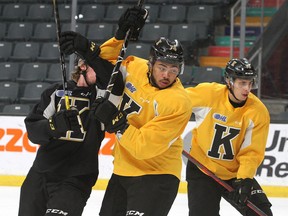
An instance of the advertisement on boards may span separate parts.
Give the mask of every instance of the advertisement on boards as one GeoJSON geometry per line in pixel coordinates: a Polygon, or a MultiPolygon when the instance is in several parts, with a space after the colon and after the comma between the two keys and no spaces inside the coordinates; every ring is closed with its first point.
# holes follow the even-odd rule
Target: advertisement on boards
{"type": "MultiPolygon", "coordinates": [[[[38,146],[37,144],[34,144],[29,141],[25,127],[24,121],[24,117],[0,116],[0,175],[17,175],[22,176],[26,175],[34,160],[38,146]]],[[[257,170],[256,177],[260,184],[270,186],[288,186],[288,159],[287,155],[288,149],[288,124],[270,124],[269,134],[267,141],[265,157],[261,165],[257,170]]],[[[113,135],[107,133],[102,143],[99,154],[99,178],[104,179],[109,179],[113,169],[113,158],[111,155],[115,139],[113,135]]],[[[189,151],[191,139],[191,129],[195,126],[195,122],[189,122],[182,135],[184,142],[184,149],[189,151]]],[[[185,167],[187,160],[183,155],[183,161],[182,180],[185,181],[185,167]]]]}

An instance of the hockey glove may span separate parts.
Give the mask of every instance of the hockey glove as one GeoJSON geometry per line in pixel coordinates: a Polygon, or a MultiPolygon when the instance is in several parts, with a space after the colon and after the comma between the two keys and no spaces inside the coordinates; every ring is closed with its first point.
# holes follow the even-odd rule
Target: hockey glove
{"type": "Polygon", "coordinates": [[[49,124],[51,131],[57,134],[62,134],[67,132],[68,131],[80,132],[81,126],[79,123],[78,118],[79,113],[78,110],[74,109],[70,109],[72,110],[61,110],[49,118],[49,124]]]}
{"type": "Polygon", "coordinates": [[[67,55],[71,55],[71,54],[76,52],[78,54],[86,60],[91,60],[98,56],[100,52],[100,49],[98,45],[92,41],[89,40],[85,37],[78,33],[71,31],[67,31],[61,33],[59,41],[61,51],[65,54],[67,55]]]}
{"type": "Polygon", "coordinates": [[[232,186],[234,189],[234,191],[230,192],[229,197],[231,199],[238,205],[239,205],[242,207],[246,206],[247,201],[250,197],[253,183],[253,179],[247,178],[243,179],[236,179],[232,181],[232,186]]]}
{"type": "Polygon", "coordinates": [[[148,11],[138,6],[135,6],[131,8],[128,8],[120,18],[118,22],[118,28],[116,32],[115,37],[117,40],[123,40],[125,37],[128,30],[130,29],[130,38],[128,39],[135,41],[137,40],[140,32],[143,27],[148,16],[148,11]]]}
{"type": "Polygon", "coordinates": [[[93,117],[97,119],[99,121],[104,124],[105,128],[106,131],[110,133],[116,133],[118,132],[123,133],[127,129],[128,125],[126,117],[127,116],[125,112],[121,111],[119,111],[115,105],[107,99],[101,98],[97,98],[93,104],[91,109],[93,117]]]}

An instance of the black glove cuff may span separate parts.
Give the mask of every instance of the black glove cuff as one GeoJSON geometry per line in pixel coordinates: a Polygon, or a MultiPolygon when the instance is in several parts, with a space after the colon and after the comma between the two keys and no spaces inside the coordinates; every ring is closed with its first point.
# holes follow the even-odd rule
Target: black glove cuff
{"type": "Polygon", "coordinates": [[[111,116],[115,116],[114,115],[119,112],[118,111],[117,107],[111,102],[102,98],[98,99],[99,100],[99,104],[100,104],[98,108],[94,111],[94,116],[95,114],[96,119],[103,123],[105,125],[109,124],[111,121],[111,116]]]}
{"type": "Polygon", "coordinates": [[[52,116],[48,119],[48,134],[52,137],[57,139],[57,138],[61,137],[61,133],[57,132],[54,124],[52,116]]]}
{"type": "Polygon", "coordinates": [[[89,56],[91,55],[92,57],[96,57],[94,56],[98,57],[100,53],[100,47],[96,44],[97,43],[93,41],[89,41],[88,54],[90,54],[89,56]]]}
{"type": "Polygon", "coordinates": [[[111,133],[120,132],[122,135],[128,127],[127,118],[126,120],[127,115],[126,112],[122,111],[118,111],[112,116],[112,120],[107,124],[105,124],[105,128],[107,132],[111,133]]]}
{"type": "Polygon", "coordinates": [[[95,65],[95,63],[99,57],[99,55],[101,51],[100,47],[94,42],[89,40],[88,47],[85,53],[77,53],[84,59],[85,59],[89,66],[93,68],[96,72],[97,71],[94,65],[95,65]]]}
{"type": "Polygon", "coordinates": [[[116,32],[115,37],[117,40],[124,40],[126,35],[126,32],[123,32],[119,27],[116,32]]]}

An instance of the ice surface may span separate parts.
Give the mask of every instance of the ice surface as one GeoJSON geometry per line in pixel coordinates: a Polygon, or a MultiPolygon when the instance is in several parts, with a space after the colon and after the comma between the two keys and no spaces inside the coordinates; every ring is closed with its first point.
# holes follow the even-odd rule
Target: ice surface
{"type": "MultiPolygon", "coordinates": [[[[20,188],[18,187],[8,187],[0,186],[0,202],[1,216],[18,216],[18,204],[19,200],[20,188]]],[[[93,190],[90,198],[88,201],[87,205],[84,210],[83,216],[89,216],[98,215],[104,193],[104,191],[100,190],[93,190]]],[[[169,216],[188,216],[187,198],[186,194],[179,193],[170,211],[169,216]]],[[[269,198],[272,204],[272,209],[274,216],[287,216],[288,208],[288,198],[269,198]]],[[[229,204],[224,199],[221,203],[221,207],[220,216],[236,216],[241,215],[229,204]]]]}

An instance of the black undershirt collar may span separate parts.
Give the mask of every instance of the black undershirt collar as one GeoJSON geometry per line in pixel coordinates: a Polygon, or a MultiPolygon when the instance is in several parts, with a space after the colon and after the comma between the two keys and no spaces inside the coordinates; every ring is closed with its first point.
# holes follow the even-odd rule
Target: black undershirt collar
{"type": "Polygon", "coordinates": [[[233,102],[228,96],[229,100],[229,101],[234,108],[243,107],[245,105],[246,101],[246,100],[240,103],[233,102]]]}

